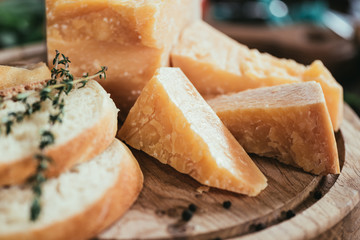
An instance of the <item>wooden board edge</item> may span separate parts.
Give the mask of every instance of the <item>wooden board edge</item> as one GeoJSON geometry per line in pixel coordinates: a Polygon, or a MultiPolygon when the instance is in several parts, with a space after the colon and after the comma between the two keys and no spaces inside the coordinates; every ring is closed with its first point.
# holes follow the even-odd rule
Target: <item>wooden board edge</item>
{"type": "Polygon", "coordinates": [[[329,230],[349,214],[356,206],[360,204],[360,168],[358,163],[360,160],[360,119],[352,109],[345,103],[345,114],[346,118],[340,127],[346,144],[345,151],[346,160],[342,169],[341,173],[333,186],[326,195],[315,204],[295,216],[294,218],[270,227],[258,232],[230,239],[245,240],[250,240],[271,239],[276,240],[285,238],[288,239],[308,239],[315,238],[319,235],[329,230]]]}

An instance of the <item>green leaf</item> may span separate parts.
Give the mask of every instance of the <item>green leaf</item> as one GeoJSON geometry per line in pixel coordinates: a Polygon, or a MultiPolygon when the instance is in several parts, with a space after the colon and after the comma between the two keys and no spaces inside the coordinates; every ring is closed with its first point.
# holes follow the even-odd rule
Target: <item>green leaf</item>
{"type": "Polygon", "coordinates": [[[32,113],[39,111],[41,108],[41,102],[39,101],[35,102],[32,104],[32,113]]]}
{"type": "Polygon", "coordinates": [[[23,92],[25,93],[20,93],[16,95],[16,99],[19,100],[28,99],[26,98],[30,95],[29,94],[28,92],[23,92]]]}
{"type": "Polygon", "coordinates": [[[37,220],[40,214],[41,210],[40,200],[39,197],[35,197],[33,200],[32,205],[31,203],[30,214],[30,220],[33,221],[37,220]]]}
{"type": "Polygon", "coordinates": [[[85,87],[86,83],[87,85],[88,80],[85,80],[78,82],[82,84],[81,85],[79,88],[79,89],[85,87]]]}
{"type": "Polygon", "coordinates": [[[42,150],[49,145],[53,144],[55,142],[55,138],[53,134],[49,131],[43,131],[41,135],[41,138],[39,148],[42,150]]]}
{"type": "Polygon", "coordinates": [[[9,135],[11,132],[11,126],[13,125],[13,121],[10,120],[5,123],[6,129],[6,135],[9,135]]]}
{"type": "Polygon", "coordinates": [[[33,186],[32,189],[33,193],[36,195],[40,196],[42,194],[41,187],[39,184],[37,184],[33,186]]]}

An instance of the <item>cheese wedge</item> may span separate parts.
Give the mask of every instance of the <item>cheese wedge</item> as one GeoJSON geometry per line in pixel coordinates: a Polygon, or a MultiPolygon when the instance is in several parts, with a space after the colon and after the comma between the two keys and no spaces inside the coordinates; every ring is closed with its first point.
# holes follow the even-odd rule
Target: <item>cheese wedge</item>
{"type": "Polygon", "coordinates": [[[129,114],[118,134],[119,137],[133,147],[142,150],[160,161],[173,167],[180,172],[188,174],[201,183],[206,185],[252,196],[256,195],[268,185],[264,176],[236,140],[182,72],[177,68],[160,68],[145,87],[129,114]]]}
{"type": "Polygon", "coordinates": [[[288,84],[277,86],[254,89],[245,91],[230,95],[222,95],[208,101],[209,104],[246,151],[263,156],[275,158],[284,163],[299,167],[308,172],[317,174],[340,173],[337,148],[333,130],[323,94],[320,84],[313,81],[312,82],[288,84]]]}
{"type": "Polygon", "coordinates": [[[79,0],[75,1],[61,0],[47,0],[47,34],[48,60],[53,59],[56,49],[63,53],[72,60],[71,71],[76,75],[81,76],[90,66],[97,68],[101,66],[108,66],[107,81],[100,81],[104,88],[108,91],[121,111],[122,116],[126,114],[133,104],[148,80],[152,77],[156,69],[161,66],[169,66],[170,49],[178,38],[181,29],[192,20],[200,17],[200,0],[145,0],[141,1],[123,0],[79,0]]]}
{"type": "Polygon", "coordinates": [[[19,85],[32,83],[35,82],[40,82],[51,78],[51,74],[49,69],[45,63],[39,63],[24,67],[24,68],[8,66],[0,65],[0,74],[1,78],[0,85],[0,89],[4,89],[14,87],[19,85]]]}
{"type": "Polygon", "coordinates": [[[203,96],[223,94],[231,93],[253,88],[305,81],[316,81],[320,83],[324,92],[325,97],[334,130],[338,130],[343,117],[343,89],[336,81],[320,61],[313,62],[310,66],[306,66],[299,64],[292,60],[280,59],[267,54],[263,54],[256,50],[251,50],[247,47],[239,43],[213,28],[209,25],[201,21],[197,21],[183,31],[179,41],[172,51],[171,56],[172,65],[175,67],[180,67],[197,89],[203,96]]]}

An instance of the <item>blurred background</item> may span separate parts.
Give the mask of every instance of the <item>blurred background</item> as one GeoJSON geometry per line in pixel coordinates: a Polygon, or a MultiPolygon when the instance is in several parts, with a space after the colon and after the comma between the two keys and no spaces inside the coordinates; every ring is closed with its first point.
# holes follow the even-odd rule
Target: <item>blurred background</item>
{"type": "MultiPolygon", "coordinates": [[[[236,40],[252,48],[256,48],[263,52],[267,52],[278,57],[294,59],[302,64],[309,64],[316,59],[321,59],[334,76],[344,87],[345,101],[360,115],[360,0],[321,0],[317,1],[273,0],[208,0],[203,3],[204,13],[203,18],[212,25],[236,40]]],[[[45,41],[45,11],[44,0],[0,0],[0,51],[9,48],[45,41]]]]}

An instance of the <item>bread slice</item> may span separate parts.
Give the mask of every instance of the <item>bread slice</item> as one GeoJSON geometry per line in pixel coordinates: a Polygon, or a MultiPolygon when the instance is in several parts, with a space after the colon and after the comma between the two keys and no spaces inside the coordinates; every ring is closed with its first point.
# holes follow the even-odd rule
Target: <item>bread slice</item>
{"type": "Polygon", "coordinates": [[[259,194],[267,185],[267,180],[248,155],[201,96],[179,68],[160,68],[144,88],[120,130],[118,136],[134,148],[142,150],[160,161],[173,167],[180,172],[188,174],[201,183],[210,186],[252,196],[259,194]]]}
{"type": "Polygon", "coordinates": [[[143,177],[137,162],[128,148],[118,140],[114,140],[112,144],[100,155],[85,163],[80,164],[56,178],[51,179],[43,184],[43,194],[41,199],[42,209],[39,219],[34,222],[29,221],[29,211],[32,200],[32,192],[29,186],[12,186],[8,188],[0,188],[0,239],[13,240],[23,239],[32,240],[60,240],[64,239],[71,240],[88,239],[94,236],[114,222],[130,207],[137,197],[142,187],[143,177]]]}
{"type": "Polygon", "coordinates": [[[23,67],[16,67],[0,65],[0,74],[1,78],[0,85],[0,89],[3,89],[17,86],[23,84],[27,84],[41,81],[46,80],[51,78],[51,73],[49,69],[45,63],[38,63],[36,64],[30,65],[23,67]]]}
{"type": "MultiPolygon", "coordinates": [[[[48,147],[45,153],[54,159],[48,171],[48,176],[55,176],[75,164],[89,160],[106,149],[113,140],[117,129],[117,109],[114,103],[104,89],[95,81],[90,81],[85,87],[69,93],[69,95],[64,97],[65,103],[63,123],[54,125],[51,129],[55,136],[55,144],[48,147]]],[[[51,105],[51,101],[47,100],[43,105],[42,110],[33,114],[30,118],[25,118],[23,122],[14,124],[10,135],[0,134],[0,185],[17,184],[23,182],[34,173],[37,161],[33,159],[33,155],[39,151],[38,148],[40,140],[40,131],[48,127],[49,109],[51,105]]],[[[24,109],[23,105],[19,102],[7,101],[0,111],[0,120],[10,112],[24,109]]]]}
{"type": "Polygon", "coordinates": [[[222,95],[208,101],[209,104],[217,114],[226,126],[247,152],[255,153],[261,156],[273,157],[284,163],[305,169],[305,171],[317,174],[339,173],[340,171],[336,142],[329,115],[322,90],[320,84],[315,82],[307,82],[303,83],[295,83],[249,90],[229,95],[222,95]]]}

